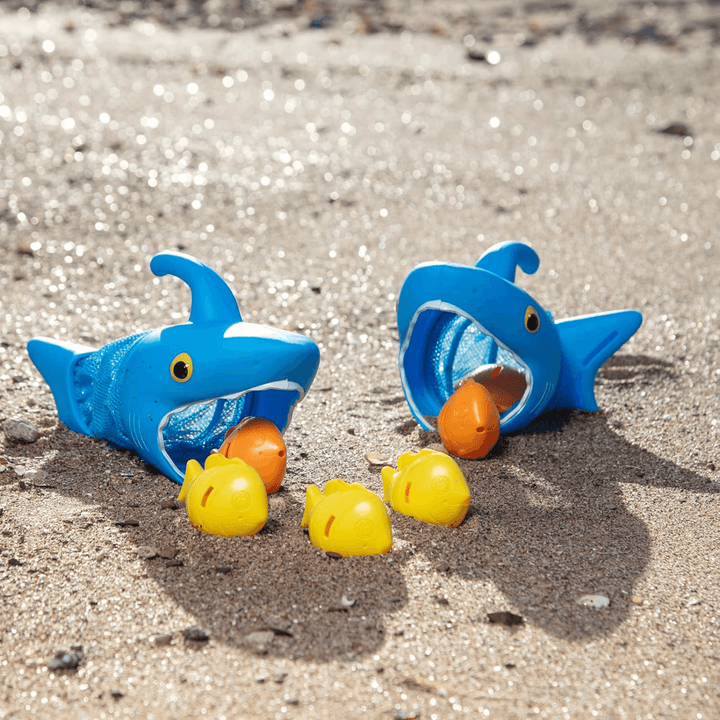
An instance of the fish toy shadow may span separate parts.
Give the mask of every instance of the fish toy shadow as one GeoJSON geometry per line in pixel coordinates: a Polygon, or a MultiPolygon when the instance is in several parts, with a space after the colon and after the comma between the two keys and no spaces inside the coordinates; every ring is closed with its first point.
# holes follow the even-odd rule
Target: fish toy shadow
{"type": "Polygon", "coordinates": [[[182,253],[164,252],[153,256],[149,267],[156,276],[173,275],[187,283],[193,295],[189,322],[130,335],[97,349],[48,338],[34,338],[28,342],[29,356],[52,390],[60,420],[73,431],[109,441],[116,446],[133,450],[177,484],[182,483],[188,460],[204,462],[212,450],[220,447],[227,431],[249,416],[269,419],[283,432],[291,420],[293,409],[308,391],[319,365],[319,349],[311,339],[299,334],[243,322],[233,293],[221,277],[201,261],[182,253]]]}
{"type": "Polygon", "coordinates": [[[400,336],[399,369],[405,397],[415,419],[426,430],[432,430],[444,404],[457,388],[469,377],[486,386],[500,409],[500,433],[522,429],[545,411],[568,408],[594,411],[598,409],[594,394],[595,377],[598,370],[640,327],[643,317],[636,310],[623,310],[571,318],[558,321],[531,296],[514,283],[517,266],[531,275],[539,268],[539,257],[530,246],[519,242],[505,242],[489,248],[474,266],[446,263],[425,263],[414,268],[403,283],[397,303],[398,332],[400,336]]]}

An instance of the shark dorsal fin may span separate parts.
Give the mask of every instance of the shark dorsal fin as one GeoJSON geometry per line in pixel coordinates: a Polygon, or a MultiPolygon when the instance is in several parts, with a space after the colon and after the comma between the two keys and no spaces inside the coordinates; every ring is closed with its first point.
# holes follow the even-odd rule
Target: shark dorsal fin
{"type": "Polygon", "coordinates": [[[527,274],[534,274],[539,266],[539,258],[536,252],[528,245],[515,241],[508,241],[494,246],[485,252],[477,262],[475,266],[479,268],[493,273],[509,281],[514,283],[516,270],[518,266],[527,274]]]}
{"type": "Polygon", "coordinates": [[[151,271],[157,276],[172,275],[184,281],[191,288],[192,300],[189,321],[195,323],[205,323],[221,321],[231,323],[242,321],[236,299],[229,287],[221,277],[208,266],[195,258],[182,253],[167,251],[155,255],[150,262],[151,271]]]}

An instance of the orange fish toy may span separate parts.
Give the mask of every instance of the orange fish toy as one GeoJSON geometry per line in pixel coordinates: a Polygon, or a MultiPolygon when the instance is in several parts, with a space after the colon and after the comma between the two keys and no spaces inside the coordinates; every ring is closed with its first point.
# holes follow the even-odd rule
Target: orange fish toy
{"type": "Polygon", "coordinates": [[[443,443],[450,453],[460,458],[473,459],[484,458],[496,444],[500,434],[500,416],[491,394],[483,385],[469,378],[450,397],[443,406],[438,418],[438,430],[443,443]]]}
{"type": "Polygon", "coordinates": [[[274,493],[280,488],[286,469],[287,456],[286,447],[281,434],[275,425],[269,420],[258,417],[248,417],[228,432],[219,451],[224,456],[228,458],[239,458],[244,461],[257,471],[261,478],[268,494],[274,493]]]}

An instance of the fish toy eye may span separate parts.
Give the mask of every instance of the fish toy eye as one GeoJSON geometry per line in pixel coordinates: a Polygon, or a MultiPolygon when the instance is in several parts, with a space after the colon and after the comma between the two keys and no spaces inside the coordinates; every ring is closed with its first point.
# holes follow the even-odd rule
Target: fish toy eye
{"type": "Polygon", "coordinates": [[[191,357],[186,353],[180,353],[172,360],[170,368],[170,373],[173,379],[177,382],[183,383],[188,381],[192,375],[193,369],[193,363],[191,357]]]}
{"type": "Polygon", "coordinates": [[[525,312],[525,317],[524,321],[526,329],[531,333],[536,333],[540,326],[540,319],[538,313],[534,307],[528,306],[525,312]]]}

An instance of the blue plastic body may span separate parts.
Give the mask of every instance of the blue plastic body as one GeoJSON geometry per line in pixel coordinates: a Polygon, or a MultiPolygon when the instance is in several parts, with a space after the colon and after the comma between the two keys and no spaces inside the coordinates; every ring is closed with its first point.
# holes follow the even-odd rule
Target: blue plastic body
{"type": "Polygon", "coordinates": [[[528,274],[536,272],[540,259],[530,246],[517,242],[507,242],[493,246],[473,266],[445,263],[419,265],[408,274],[399,294],[397,313],[400,340],[399,369],[404,393],[412,414],[423,428],[432,429],[434,420],[458,383],[479,367],[504,366],[525,374],[523,394],[501,417],[501,434],[522,428],[545,411],[558,408],[598,409],[594,394],[595,376],[600,366],[629,339],[641,325],[642,317],[638,311],[625,310],[554,321],[550,313],[514,282],[516,266],[528,274]]]}
{"type": "Polygon", "coordinates": [[[182,482],[189,458],[203,463],[212,450],[220,447],[226,431],[247,416],[268,418],[283,432],[290,421],[293,409],[309,389],[319,365],[319,349],[312,340],[300,334],[243,322],[233,293],[219,275],[197,259],[179,253],[165,252],[152,257],[151,270],[157,275],[173,274],[188,284],[193,295],[189,322],[149,331],[117,340],[97,349],[46,338],[33,338],[28,344],[29,355],[53,392],[60,420],[74,431],[107,440],[118,446],[131,449],[178,484],[182,482]]]}

